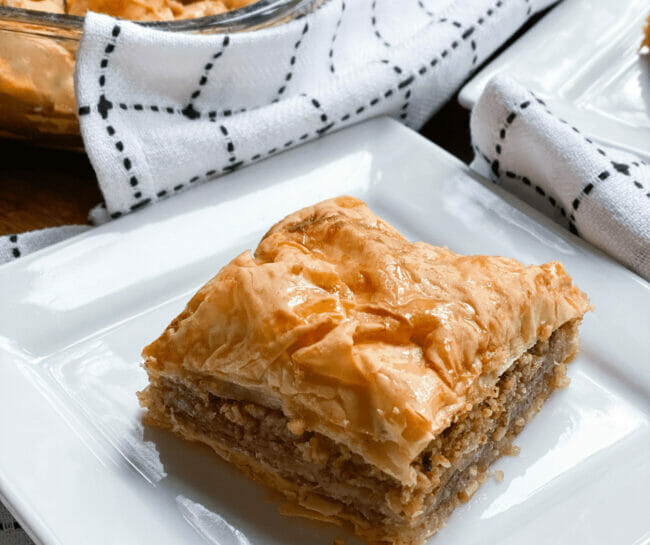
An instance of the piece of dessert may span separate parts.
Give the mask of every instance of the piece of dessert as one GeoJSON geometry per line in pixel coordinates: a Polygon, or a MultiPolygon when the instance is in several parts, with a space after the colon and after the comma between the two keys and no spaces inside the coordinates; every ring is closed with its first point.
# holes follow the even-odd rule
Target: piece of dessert
{"type": "Polygon", "coordinates": [[[4,6],[39,11],[43,11],[61,14],[65,12],[65,4],[64,0],[0,0],[0,6],[4,6]]]}
{"type": "Polygon", "coordinates": [[[170,429],[187,439],[205,443],[251,477],[281,492],[289,500],[284,512],[340,523],[371,542],[417,544],[438,530],[459,502],[467,501],[487,477],[489,464],[499,456],[513,452],[511,442],[555,388],[564,386],[566,365],[578,351],[578,325],[590,305],[558,262],[528,267],[504,257],[464,256],[422,242],[410,243],[357,199],[342,196],[299,211],[279,222],[263,237],[253,257],[248,250],[231,261],[192,298],[185,309],[143,353],[150,384],[139,396],[146,424],[170,429]]]}
{"type": "Polygon", "coordinates": [[[650,49],[650,15],[646,18],[646,22],[644,28],[644,37],[643,41],[641,45],[642,48],[650,49]]]}
{"type": "Polygon", "coordinates": [[[194,18],[222,14],[251,4],[258,0],[67,0],[67,3],[62,0],[0,0],[0,6],[5,6],[57,13],[67,13],[73,15],[84,15],[89,11],[93,11],[132,20],[169,20],[194,18]]]}
{"type": "Polygon", "coordinates": [[[84,15],[89,11],[93,11],[133,20],[164,20],[183,19],[222,14],[251,3],[256,0],[189,0],[185,1],[177,0],[68,0],[68,13],[76,15],[84,15]]]}

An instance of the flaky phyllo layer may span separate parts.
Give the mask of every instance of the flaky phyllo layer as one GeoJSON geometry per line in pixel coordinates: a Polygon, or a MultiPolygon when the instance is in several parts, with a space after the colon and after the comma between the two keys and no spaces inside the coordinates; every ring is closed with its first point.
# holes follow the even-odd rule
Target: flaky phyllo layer
{"type": "Polygon", "coordinates": [[[407,485],[415,480],[415,472],[411,464],[428,444],[458,416],[491,393],[499,376],[524,352],[565,323],[582,316],[590,308],[586,296],[575,287],[559,262],[527,267],[508,257],[461,256],[447,249],[405,240],[395,229],[372,213],[362,201],[342,196],[296,212],[274,226],[263,238],[253,256],[248,250],[229,263],[197,293],[161,337],[143,351],[147,366],[158,373],[188,375],[217,396],[230,390],[234,397],[281,409],[297,429],[313,430],[350,448],[368,462],[407,485]]]}

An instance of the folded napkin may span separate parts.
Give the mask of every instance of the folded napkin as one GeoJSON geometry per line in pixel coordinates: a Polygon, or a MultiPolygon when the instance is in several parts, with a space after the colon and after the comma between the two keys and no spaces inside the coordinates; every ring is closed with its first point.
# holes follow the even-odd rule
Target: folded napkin
{"type": "Polygon", "coordinates": [[[206,181],[367,118],[387,114],[417,129],[446,101],[478,65],[521,26],[536,11],[551,4],[554,0],[326,0],[315,11],[283,25],[249,32],[224,35],[202,35],[166,32],[96,14],[88,14],[77,58],[76,89],[82,135],[107,205],[93,212],[95,222],[120,216],[206,181]]]}
{"type": "Polygon", "coordinates": [[[516,195],[571,231],[607,253],[644,278],[650,281],[650,166],[639,157],[598,144],[578,129],[553,114],[542,100],[513,80],[503,76],[496,76],[488,84],[472,112],[471,129],[475,158],[471,166],[477,171],[516,195]]]}

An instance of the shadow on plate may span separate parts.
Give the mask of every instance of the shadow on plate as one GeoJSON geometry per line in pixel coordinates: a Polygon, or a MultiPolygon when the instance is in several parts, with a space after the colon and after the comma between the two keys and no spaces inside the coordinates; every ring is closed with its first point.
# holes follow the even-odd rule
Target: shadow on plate
{"type": "Polygon", "coordinates": [[[183,441],[164,431],[145,428],[143,440],[154,444],[157,449],[166,475],[158,484],[177,491],[176,503],[181,515],[191,526],[209,542],[218,545],[330,545],[336,537],[345,535],[346,545],[363,545],[339,527],[299,517],[286,517],[278,512],[279,503],[270,501],[271,490],[252,481],[219,457],[207,446],[183,441]]]}

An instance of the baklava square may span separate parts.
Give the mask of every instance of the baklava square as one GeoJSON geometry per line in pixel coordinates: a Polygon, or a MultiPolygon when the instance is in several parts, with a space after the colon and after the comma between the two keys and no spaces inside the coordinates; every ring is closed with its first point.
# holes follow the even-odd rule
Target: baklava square
{"type": "Polygon", "coordinates": [[[372,543],[418,544],[437,531],[458,504],[468,500],[486,478],[490,463],[513,450],[512,441],[553,391],[567,382],[566,365],[578,351],[578,325],[591,304],[558,262],[529,267],[507,257],[465,256],[421,242],[409,242],[359,200],[341,196],[295,212],[271,228],[254,251],[240,254],[203,286],[161,336],[143,351],[149,385],[139,396],[147,424],[169,429],[187,439],[207,444],[250,477],[280,492],[287,500],[284,511],[342,524],[372,543]]]}

